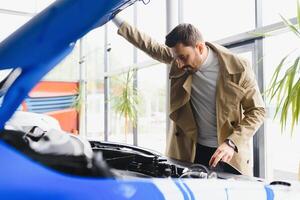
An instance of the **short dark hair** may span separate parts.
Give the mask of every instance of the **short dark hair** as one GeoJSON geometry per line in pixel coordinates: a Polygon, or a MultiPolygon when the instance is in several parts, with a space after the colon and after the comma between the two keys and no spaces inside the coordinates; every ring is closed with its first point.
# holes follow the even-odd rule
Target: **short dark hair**
{"type": "Polygon", "coordinates": [[[198,29],[191,24],[185,23],[184,23],[177,25],[171,32],[166,35],[166,37],[165,43],[168,47],[172,48],[173,47],[178,43],[181,43],[185,45],[186,46],[191,46],[195,47],[196,43],[200,41],[201,42],[203,42],[203,38],[202,35],[198,29]]]}

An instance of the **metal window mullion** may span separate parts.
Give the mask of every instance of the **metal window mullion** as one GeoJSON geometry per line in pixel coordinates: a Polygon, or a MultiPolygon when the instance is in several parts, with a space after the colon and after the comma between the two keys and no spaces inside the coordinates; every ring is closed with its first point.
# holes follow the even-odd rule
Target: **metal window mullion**
{"type": "MultiPolygon", "coordinates": [[[[266,172],[266,168],[265,147],[265,135],[264,128],[265,130],[264,123],[259,129],[255,135],[253,139],[253,143],[254,169],[254,176],[262,178],[265,178],[266,172]]],[[[263,42],[262,38],[259,38],[255,40],[254,45],[254,60],[257,62],[255,63],[256,69],[256,73],[258,85],[261,92],[263,92],[264,88],[264,84],[263,63],[263,42]]],[[[263,27],[262,10],[262,0],[255,0],[255,21],[256,29],[263,27]]]]}
{"type": "MultiPolygon", "coordinates": [[[[109,101],[108,103],[109,97],[109,78],[108,76],[104,76],[104,141],[108,141],[109,125],[109,101]]],[[[106,24],[104,28],[105,36],[104,41],[105,39],[104,50],[104,72],[105,74],[108,70],[109,64],[109,52],[107,51],[108,47],[108,25],[106,24]]]]}
{"type": "MultiPolygon", "coordinates": [[[[136,126],[133,126],[133,145],[137,146],[138,144],[138,115],[137,111],[136,111],[137,121],[136,126]]],[[[139,92],[137,91],[138,85],[138,77],[137,70],[133,78],[133,83],[134,91],[139,92]]],[[[134,4],[133,13],[134,21],[134,25],[137,26],[137,4],[134,4]]],[[[137,63],[137,48],[134,48],[133,46],[133,62],[135,66],[137,63]]]]}
{"type": "Polygon", "coordinates": [[[0,13],[2,14],[6,14],[20,16],[32,17],[36,15],[38,13],[33,13],[20,11],[7,9],[1,9],[0,7],[0,13]]]}
{"type": "Polygon", "coordinates": [[[81,108],[79,119],[79,132],[81,136],[87,137],[87,102],[86,104],[87,98],[87,90],[86,77],[87,72],[85,66],[84,67],[85,59],[83,52],[83,39],[82,37],[79,41],[79,87],[81,88],[80,91],[82,97],[83,105],[83,109],[81,108]]]}
{"type": "Polygon", "coordinates": [[[179,23],[183,23],[184,21],[184,1],[182,0],[178,0],[178,21],[179,23]]]}
{"type": "MultiPolygon", "coordinates": [[[[254,149],[253,156],[254,154],[254,176],[262,178],[265,178],[266,172],[266,167],[265,146],[265,128],[264,123],[258,130],[254,137],[253,141],[254,149]]],[[[264,84],[263,63],[263,43],[262,39],[259,39],[255,41],[255,52],[254,50],[255,61],[260,61],[256,63],[256,74],[259,88],[262,93],[264,90],[264,84]]],[[[264,95],[263,98],[265,100],[264,95]]]]}

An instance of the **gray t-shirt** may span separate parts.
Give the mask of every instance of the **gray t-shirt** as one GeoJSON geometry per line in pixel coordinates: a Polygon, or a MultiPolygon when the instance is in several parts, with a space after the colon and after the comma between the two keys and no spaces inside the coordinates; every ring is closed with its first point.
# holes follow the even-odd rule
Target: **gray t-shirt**
{"type": "Polygon", "coordinates": [[[202,145],[214,148],[218,146],[217,138],[216,107],[216,85],[220,66],[217,56],[209,47],[208,50],[208,54],[207,58],[204,62],[200,68],[193,76],[192,84],[191,101],[195,112],[195,117],[198,128],[198,143],[202,145]]]}

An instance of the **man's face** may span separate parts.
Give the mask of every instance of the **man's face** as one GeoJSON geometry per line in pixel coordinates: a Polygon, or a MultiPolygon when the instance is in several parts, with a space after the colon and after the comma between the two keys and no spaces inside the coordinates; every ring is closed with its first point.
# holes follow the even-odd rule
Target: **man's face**
{"type": "Polygon", "coordinates": [[[178,68],[184,70],[194,73],[198,70],[200,66],[203,62],[202,50],[204,43],[200,43],[195,46],[196,47],[189,46],[185,46],[185,45],[181,43],[177,43],[172,49],[172,52],[178,64],[178,68]]]}

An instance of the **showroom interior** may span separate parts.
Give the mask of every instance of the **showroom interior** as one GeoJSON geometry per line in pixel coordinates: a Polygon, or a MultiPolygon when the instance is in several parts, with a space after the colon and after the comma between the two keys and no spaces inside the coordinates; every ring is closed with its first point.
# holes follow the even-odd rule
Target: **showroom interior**
{"type": "MultiPolygon", "coordinates": [[[[84,137],[89,140],[124,143],[154,150],[164,155],[170,125],[169,116],[170,85],[169,76],[169,66],[153,59],[129,43],[117,33],[118,29],[113,22],[109,21],[105,25],[93,30],[77,41],[74,50],[48,74],[43,79],[24,101],[19,109],[29,111],[48,114],[57,119],[67,132],[84,137]],[[128,90],[136,100],[129,115],[125,115],[117,107],[124,88],[128,90]],[[34,99],[44,94],[45,101],[51,102],[52,97],[56,99],[53,105],[49,103],[47,107],[35,110],[34,105],[34,99]],[[67,97],[56,98],[56,93],[67,97]]],[[[159,42],[164,43],[165,35],[179,23],[190,23],[196,26],[202,33],[206,41],[215,42],[226,47],[251,62],[261,94],[268,90],[275,69],[284,57],[289,54],[288,59],[292,62],[299,54],[300,39],[284,23],[280,15],[290,20],[290,24],[297,24],[297,0],[248,0],[240,1],[236,0],[224,1],[212,0],[208,1],[190,0],[145,0],[136,3],[117,14],[122,18],[159,42]]],[[[300,128],[299,124],[292,125],[289,115],[286,126],[282,129],[279,114],[275,119],[276,107],[276,100],[269,101],[269,97],[263,95],[267,114],[263,124],[256,133],[252,141],[253,149],[253,167],[254,176],[270,180],[276,179],[299,180],[300,176],[300,128]]],[[[0,0],[0,42],[8,36],[53,2],[55,0],[0,0]]],[[[1,80],[8,74],[10,70],[0,70],[0,76],[1,80]]]]}

